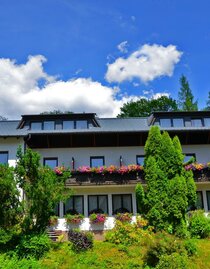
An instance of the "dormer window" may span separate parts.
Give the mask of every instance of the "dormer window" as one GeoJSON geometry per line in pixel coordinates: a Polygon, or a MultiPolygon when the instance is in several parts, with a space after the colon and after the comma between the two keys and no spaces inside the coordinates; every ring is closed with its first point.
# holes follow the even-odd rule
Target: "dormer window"
{"type": "Polygon", "coordinates": [[[206,127],[210,127],[210,118],[204,118],[204,124],[206,127]]]}
{"type": "Polygon", "coordinates": [[[31,130],[42,130],[42,122],[31,122],[31,130]]]}
{"type": "Polygon", "coordinates": [[[191,122],[193,127],[202,127],[203,125],[202,126],[202,122],[201,118],[196,118],[198,119],[192,119],[191,122]]]}
{"type": "Polygon", "coordinates": [[[171,127],[171,119],[167,118],[163,118],[161,119],[160,120],[160,126],[163,127],[171,127]]]}
{"type": "Polygon", "coordinates": [[[76,129],[87,129],[88,127],[87,121],[85,120],[79,120],[77,121],[76,122],[76,129]]]}
{"type": "Polygon", "coordinates": [[[64,121],[63,122],[63,128],[64,130],[69,129],[74,129],[74,121],[66,120],[64,121]]]}
{"type": "Polygon", "coordinates": [[[54,130],[54,121],[44,121],[43,125],[43,129],[46,130],[54,130]]]}
{"type": "Polygon", "coordinates": [[[173,127],[183,127],[184,126],[184,122],[183,118],[173,118],[173,127]]]}

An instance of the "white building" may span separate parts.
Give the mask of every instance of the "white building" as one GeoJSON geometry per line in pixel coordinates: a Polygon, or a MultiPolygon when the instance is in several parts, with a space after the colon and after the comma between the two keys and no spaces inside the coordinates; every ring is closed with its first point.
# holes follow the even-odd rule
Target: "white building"
{"type": "MultiPolygon", "coordinates": [[[[24,115],[20,121],[0,121],[0,162],[15,166],[17,146],[21,145],[23,150],[28,146],[41,154],[43,165],[48,165],[52,167],[63,165],[75,170],[82,166],[96,167],[105,165],[108,166],[113,165],[117,166],[133,164],[143,164],[144,156],[144,145],[151,125],[159,125],[162,130],[167,130],[171,136],[178,135],[183,148],[183,152],[186,156],[186,160],[194,155],[197,162],[206,163],[210,160],[210,112],[156,112],[149,117],[139,118],[127,118],[123,119],[113,118],[97,118],[94,113],[47,115],[24,115]]],[[[141,176],[135,173],[131,175],[118,175],[110,174],[105,176],[101,175],[94,176],[80,173],[72,172],[72,177],[67,181],[67,185],[74,190],[74,196],[64,204],[60,202],[56,212],[60,216],[59,224],[55,229],[62,230],[67,229],[65,222],[64,215],[69,212],[74,213],[81,213],[85,215],[85,220],[79,227],[84,230],[93,229],[99,229],[89,223],[89,214],[96,211],[105,213],[109,216],[103,228],[104,229],[112,228],[114,224],[114,215],[118,212],[129,212],[133,213],[134,219],[137,212],[135,193],[135,186],[137,182],[143,180],[141,176]]],[[[210,211],[210,173],[207,168],[201,172],[195,173],[195,178],[198,198],[197,207],[202,208],[207,212],[210,211]]]]}

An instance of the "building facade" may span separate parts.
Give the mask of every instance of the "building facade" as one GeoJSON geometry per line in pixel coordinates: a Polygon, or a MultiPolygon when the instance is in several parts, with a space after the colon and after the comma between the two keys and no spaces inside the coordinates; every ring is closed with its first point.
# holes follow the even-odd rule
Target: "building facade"
{"type": "MultiPolygon", "coordinates": [[[[74,195],[64,203],[60,202],[56,209],[56,213],[59,217],[59,223],[55,228],[59,230],[68,230],[64,216],[68,213],[74,214],[79,213],[84,214],[85,218],[79,227],[84,230],[99,229],[111,229],[114,225],[114,216],[118,213],[129,212],[133,214],[133,221],[138,211],[136,206],[135,187],[138,181],[145,184],[141,171],[130,173],[106,173],[87,173],[88,167],[126,167],[130,165],[143,165],[144,159],[144,147],[151,125],[159,125],[160,129],[168,131],[171,137],[178,135],[185,155],[185,162],[193,156],[198,163],[206,164],[210,161],[210,112],[155,112],[149,117],[120,119],[116,118],[98,118],[94,113],[47,115],[23,115],[20,121],[0,121],[0,162],[15,166],[17,148],[20,144],[23,150],[28,147],[40,153],[42,163],[53,168],[59,166],[71,167],[72,175],[65,185],[74,190],[74,195]],[[108,217],[103,227],[91,225],[89,215],[94,212],[106,213],[108,217]]],[[[210,176],[207,164],[203,170],[194,171],[194,176],[197,188],[197,208],[203,208],[206,212],[210,211],[210,176]]]]}

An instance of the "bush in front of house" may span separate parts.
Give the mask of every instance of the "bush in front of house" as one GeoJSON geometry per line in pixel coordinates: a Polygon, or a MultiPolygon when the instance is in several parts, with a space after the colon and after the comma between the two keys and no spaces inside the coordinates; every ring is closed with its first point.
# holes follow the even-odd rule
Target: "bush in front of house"
{"type": "Polygon", "coordinates": [[[191,237],[198,238],[206,238],[210,237],[210,217],[204,215],[204,211],[202,210],[198,210],[190,212],[189,217],[189,224],[188,228],[191,235],[191,237]]]}
{"type": "Polygon", "coordinates": [[[31,258],[40,259],[45,253],[49,251],[51,246],[51,242],[47,234],[32,234],[28,235],[23,235],[21,238],[19,243],[16,248],[17,255],[21,258],[31,258]]]}
{"type": "Polygon", "coordinates": [[[88,232],[84,232],[76,230],[70,230],[68,233],[68,240],[72,243],[73,249],[74,251],[79,252],[88,250],[93,248],[93,237],[92,233],[88,232]]]}

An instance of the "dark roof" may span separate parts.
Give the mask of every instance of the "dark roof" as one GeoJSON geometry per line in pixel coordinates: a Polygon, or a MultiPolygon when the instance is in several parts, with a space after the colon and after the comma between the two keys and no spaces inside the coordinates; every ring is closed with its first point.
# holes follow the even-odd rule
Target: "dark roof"
{"type": "MultiPolygon", "coordinates": [[[[152,114],[149,118],[145,117],[120,118],[96,118],[94,113],[84,114],[82,113],[75,116],[81,115],[89,117],[94,117],[98,124],[98,127],[91,127],[88,129],[81,129],[59,130],[30,130],[26,128],[18,129],[23,119],[20,121],[16,120],[10,121],[0,121],[0,137],[13,136],[25,136],[29,134],[48,134],[52,133],[57,134],[64,133],[88,133],[125,132],[148,132],[151,118],[152,116],[154,120],[154,118],[163,116],[176,117],[184,115],[191,116],[202,116],[210,117],[210,111],[201,111],[197,112],[156,112],[152,114]]],[[[210,130],[210,127],[185,127],[175,127],[161,128],[162,130],[173,131],[203,131],[210,130]]],[[[36,117],[45,119],[45,115],[23,115],[24,119],[32,118],[37,119],[36,117]]],[[[59,119],[62,118],[64,114],[59,114],[59,119]]],[[[55,116],[57,117],[58,115],[52,115],[52,117],[55,116]]],[[[73,114],[67,114],[68,115],[75,115],[73,114]]]]}

